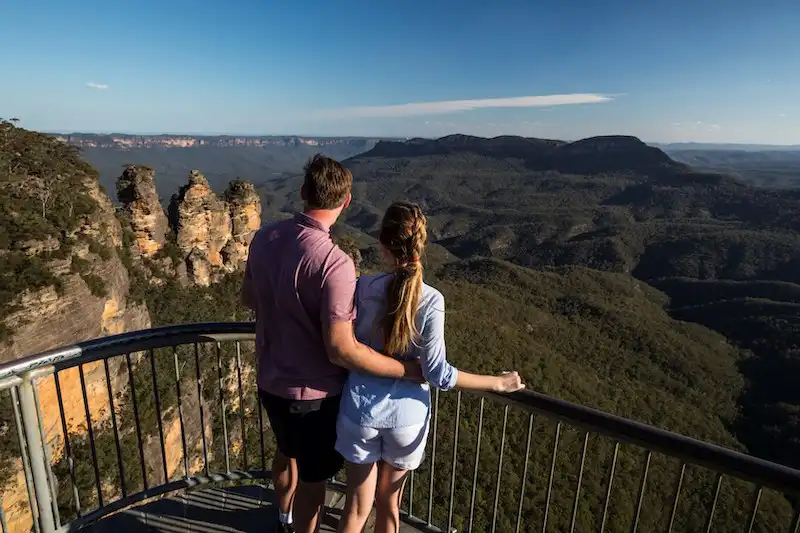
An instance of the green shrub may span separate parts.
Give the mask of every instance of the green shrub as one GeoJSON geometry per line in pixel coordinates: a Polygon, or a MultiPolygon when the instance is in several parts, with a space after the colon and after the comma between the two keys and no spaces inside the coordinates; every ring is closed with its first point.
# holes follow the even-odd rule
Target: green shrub
{"type": "Polygon", "coordinates": [[[77,256],[73,256],[71,262],[71,272],[82,275],[88,273],[91,267],[91,263],[87,260],[77,256]]]}
{"type": "Polygon", "coordinates": [[[92,295],[103,298],[108,296],[108,290],[106,282],[99,276],[92,274],[81,274],[81,277],[87,285],[92,295]]]}
{"type": "Polygon", "coordinates": [[[92,240],[89,245],[89,251],[97,255],[105,261],[111,259],[112,255],[112,250],[108,247],[95,240],[92,240]]]}

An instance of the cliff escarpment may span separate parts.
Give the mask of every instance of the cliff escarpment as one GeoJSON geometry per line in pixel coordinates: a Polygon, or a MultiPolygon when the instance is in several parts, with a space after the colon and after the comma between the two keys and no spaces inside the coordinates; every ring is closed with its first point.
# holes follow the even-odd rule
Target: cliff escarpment
{"type": "Polygon", "coordinates": [[[117,252],[122,245],[123,231],[110,200],[100,188],[95,170],[80,159],[76,150],[47,136],[21,129],[9,122],[2,122],[0,127],[0,292],[0,363],[20,356],[91,338],[150,326],[147,307],[129,300],[130,280],[128,272],[117,252]]]}
{"type": "MultiPolygon", "coordinates": [[[[253,186],[243,181],[233,181],[223,195],[217,196],[200,173],[193,171],[188,184],[175,195],[176,224],[171,225],[156,192],[153,170],[140,165],[126,165],[116,187],[121,206],[116,208],[98,181],[97,172],[82,160],[77,149],[50,137],[26,130],[9,121],[0,121],[0,363],[84,340],[181,321],[209,321],[222,317],[243,319],[237,297],[242,276],[231,275],[242,271],[252,234],[261,224],[261,204],[253,186]],[[176,316],[194,312],[197,316],[176,316]]],[[[86,418],[78,368],[71,368],[58,373],[62,394],[60,406],[52,376],[40,379],[37,388],[49,452],[56,470],[64,463],[64,444],[59,413],[63,408],[64,424],[76,444],[86,439],[86,418]]],[[[0,501],[10,531],[30,531],[32,523],[9,394],[0,390],[0,501]]],[[[83,364],[86,401],[98,439],[107,438],[110,409],[103,362],[83,364]]],[[[126,398],[130,384],[124,363],[118,358],[109,361],[110,384],[119,401],[117,409],[121,423],[131,422],[125,414],[130,407],[126,398]]],[[[170,475],[179,465],[178,424],[172,411],[164,413],[170,475]]],[[[158,470],[151,463],[158,445],[152,427],[147,430],[144,446],[150,470],[158,470]]],[[[139,365],[142,354],[133,354],[133,379],[150,383],[149,365],[139,365]]],[[[211,417],[202,431],[213,434],[211,417]]],[[[163,406],[173,409],[165,394],[163,406]]],[[[130,440],[128,425],[122,435],[130,440]]],[[[186,423],[196,422],[187,412],[186,423]]],[[[142,409],[150,405],[143,398],[142,409]]]]}

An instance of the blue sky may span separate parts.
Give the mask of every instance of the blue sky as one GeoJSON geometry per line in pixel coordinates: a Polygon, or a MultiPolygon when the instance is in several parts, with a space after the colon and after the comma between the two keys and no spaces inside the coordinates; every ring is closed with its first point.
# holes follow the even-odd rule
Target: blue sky
{"type": "Polygon", "coordinates": [[[439,136],[455,132],[489,136],[508,134],[573,139],[602,134],[630,134],[655,142],[688,141],[800,144],[800,2],[793,0],[676,0],[416,1],[307,1],[303,2],[172,0],[121,2],[77,0],[14,0],[0,3],[0,68],[0,116],[18,116],[25,127],[48,131],[417,136],[439,136]]]}

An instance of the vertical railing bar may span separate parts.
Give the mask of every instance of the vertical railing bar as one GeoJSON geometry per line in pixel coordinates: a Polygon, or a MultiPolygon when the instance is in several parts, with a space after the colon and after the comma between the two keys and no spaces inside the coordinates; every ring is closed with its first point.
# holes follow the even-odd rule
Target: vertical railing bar
{"type": "Polygon", "coordinates": [[[101,480],[94,438],[94,434],[86,389],[85,378],[83,364],[79,364],[78,366],[82,397],[83,401],[87,424],[87,429],[90,446],[93,468],[95,476],[95,482],[98,499],[99,508],[104,507],[101,480]]]}
{"type": "Polygon", "coordinates": [[[60,385],[59,372],[54,372],[54,379],[61,422],[64,439],[64,452],[67,459],[68,466],[73,493],[73,499],[75,506],[77,518],[82,516],[79,494],[75,477],[74,462],[71,452],[71,448],[69,436],[64,409],[61,389],[60,385]]]}
{"type": "Polygon", "coordinates": [[[157,377],[155,359],[155,351],[150,348],[149,353],[155,405],[157,426],[159,434],[159,441],[162,457],[163,479],[165,484],[169,482],[168,470],[164,437],[162,415],[160,400],[160,395],[158,389],[157,377]]]}
{"type": "Polygon", "coordinates": [[[754,500],[748,527],[748,533],[752,533],[755,522],[757,515],[758,508],[763,490],[762,486],[758,488],[754,496],[754,500]]]}
{"type": "Polygon", "coordinates": [[[182,397],[180,383],[180,374],[179,361],[177,351],[177,346],[172,346],[175,372],[175,379],[177,403],[177,407],[181,437],[182,453],[184,469],[184,475],[187,479],[189,476],[189,471],[187,447],[186,440],[184,422],[182,410],[182,397]]]}
{"type": "Polygon", "coordinates": [[[56,527],[60,529],[61,525],[60,513],[58,507],[56,485],[55,477],[52,470],[52,460],[49,447],[47,443],[42,416],[38,391],[38,387],[32,384],[32,388],[36,411],[39,433],[41,436],[49,488],[51,495],[51,505],[55,520],[56,527]]]}
{"type": "Polygon", "coordinates": [[[548,486],[546,496],[546,500],[543,518],[542,533],[545,533],[547,525],[553,484],[557,459],[557,454],[561,428],[561,422],[557,422],[553,445],[553,449],[551,463],[551,467],[548,482],[548,486]]]}
{"type": "Polygon", "coordinates": [[[476,444],[475,460],[472,485],[469,516],[467,532],[470,533],[472,532],[476,495],[479,461],[483,419],[485,403],[485,398],[481,395],[479,405],[479,414],[476,444]]]}
{"type": "Polygon", "coordinates": [[[254,349],[255,370],[256,384],[255,388],[257,411],[258,411],[259,431],[259,438],[262,470],[266,470],[265,448],[264,441],[264,432],[262,407],[258,384],[259,367],[258,354],[254,349]]]}
{"type": "Polygon", "coordinates": [[[671,533],[673,528],[677,512],[682,485],[685,473],[686,464],[682,462],[681,467],[676,484],[675,494],[669,522],[667,530],[667,533],[671,533]]]}
{"type": "Polygon", "coordinates": [[[245,415],[245,409],[243,389],[242,378],[241,349],[238,340],[236,343],[236,355],[237,373],[239,392],[239,406],[241,422],[242,442],[242,460],[243,470],[247,471],[248,467],[247,448],[247,439],[245,415]]]}
{"type": "Polygon", "coordinates": [[[491,532],[494,533],[496,529],[497,515],[497,511],[499,500],[501,482],[505,440],[506,435],[509,406],[505,404],[504,409],[504,413],[498,462],[497,477],[495,495],[493,507],[491,532]]]}
{"type": "Polygon", "coordinates": [[[409,478],[409,502],[408,511],[409,517],[413,517],[413,513],[414,481],[414,470],[411,470],[409,478]]]}
{"type": "Polygon", "coordinates": [[[2,498],[2,494],[0,494],[0,533],[7,533],[8,529],[5,512],[4,510],[2,498]]]}
{"type": "Polygon", "coordinates": [[[450,485],[450,501],[449,506],[447,531],[448,533],[452,530],[452,526],[454,505],[454,496],[456,476],[457,452],[458,439],[460,415],[461,399],[461,393],[460,389],[457,393],[457,402],[456,409],[455,426],[453,440],[453,450],[450,485]]]}
{"type": "Polygon", "coordinates": [[[216,344],[216,350],[218,373],[221,416],[223,435],[223,443],[225,464],[226,472],[230,472],[230,462],[228,444],[229,446],[226,417],[226,407],[224,397],[224,386],[222,368],[221,349],[221,345],[218,341],[216,344]]]}
{"type": "Polygon", "coordinates": [[[603,533],[605,527],[613,484],[620,443],[617,441],[614,448],[613,456],[608,478],[608,482],[601,521],[599,532],[603,533]]]}
{"type": "Polygon", "coordinates": [[[137,400],[135,383],[130,355],[129,351],[126,355],[126,362],[129,379],[129,385],[131,392],[132,405],[134,416],[135,428],[139,453],[140,464],[143,483],[143,490],[148,490],[148,485],[143,446],[137,400]]]}
{"type": "Polygon", "coordinates": [[[642,473],[642,477],[637,500],[637,505],[633,523],[631,529],[631,533],[636,533],[639,524],[644,498],[648,473],[652,455],[651,451],[647,449],[645,457],[645,462],[642,473]]]}
{"type": "Polygon", "coordinates": [[[262,470],[266,470],[265,448],[264,439],[263,410],[260,399],[260,396],[258,396],[258,387],[256,387],[256,393],[257,397],[256,406],[258,412],[259,432],[260,450],[261,462],[262,470]]]}
{"type": "Polygon", "coordinates": [[[578,476],[574,500],[571,520],[570,529],[570,533],[574,533],[575,528],[579,503],[579,499],[581,488],[588,445],[589,437],[589,432],[587,431],[584,436],[584,441],[581,456],[578,476]]]}
{"type": "Polygon", "coordinates": [[[431,455],[430,476],[429,485],[428,506],[427,525],[431,527],[432,523],[433,490],[434,488],[435,460],[437,436],[437,426],[439,403],[439,389],[435,389],[434,394],[433,423],[432,448],[431,455]]]}
{"type": "Polygon", "coordinates": [[[713,522],[714,517],[723,478],[723,473],[718,473],[714,496],[705,529],[706,533],[710,533],[712,528],[713,522]]]}
{"type": "Polygon", "coordinates": [[[15,423],[17,428],[26,486],[32,515],[32,520],[36,533],[40,533],[39,515],[39,511],[33,485],[33,476],[30,463],[28,451],[28,446],[19,403],[19,396],[17,387],[12,387],[11,392],[15,423]]]}
{"type": "Polygon", "coordinates": [[[207,476],[209,473],[209,468],[208,451],[205,432],[204,411],[203,407],[202,384],[199,355],[199,348],[197,343],[194,343],[194,349],[196,377],[198,397],[200,421],[200,428],[203,452],[204,464],[204,471],[207,476]]]}
{"type": "Polygon", "coordinates": [[[530,449],[532,440],[534,420],[534,415],[530,413],[526,443],[526,448],[523,466],[520,489],[519,501],[517,517],[515,529],[515,533],[519,533],[521,524],[525,491],[526,486],[530,449]]]}
{"type": "Polygon", "coordinates": [[[118,463],[118,468],[121,493],[121,497],[125,498],[127,494],[125,483],[124,467],[123,462],[115,409],[108,359],[104,359],[104,369],[109,402],[109,407],[113,433],[114,433],[115,445],[118,463]]]}

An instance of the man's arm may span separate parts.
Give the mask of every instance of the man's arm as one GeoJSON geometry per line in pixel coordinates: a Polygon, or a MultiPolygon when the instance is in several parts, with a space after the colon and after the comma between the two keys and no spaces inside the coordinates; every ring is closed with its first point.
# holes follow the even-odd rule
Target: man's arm
{"type": "Polygon", "coordinates": [[[324,327],[323,336],[330,361],[349,370],[355,370],[381,377],[393,378],[397,379],[402,378],[417,380],[422,380],[422,372],[419,364],[414,361],[403,361],[384,355],[361,343],[356,339],[352,321],[337,321],[324,327]]]}
{"type": "Polygon", "coordinates": [[[355,335],[353,324],[356,314],[355,302],[356,278],[355,269],[352,259],[343,253],[325,273],[322,289],[321,312],[322,335],[330,361],[349,370],[355,370],[383,377],[422,380],[421,370],[417,362],[405,362],[382,354],[359,342],[355,335]]]}

